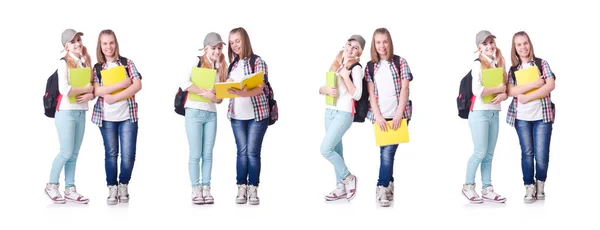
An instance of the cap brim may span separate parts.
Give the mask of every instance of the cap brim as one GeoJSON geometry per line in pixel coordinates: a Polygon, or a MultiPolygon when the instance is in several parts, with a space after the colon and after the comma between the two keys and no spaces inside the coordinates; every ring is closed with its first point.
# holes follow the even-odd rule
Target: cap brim
{"type": "MultiPolygon", "coordinates": [[[[219,44],[223,44],[223,46],[226,46],[226,43],[224,42],[215,42],[213,43],[209,43],[208,46],[215,46],[219,44]]],[[[198,50],[202,50],[205,48],[201,48],[198,50]]]]}

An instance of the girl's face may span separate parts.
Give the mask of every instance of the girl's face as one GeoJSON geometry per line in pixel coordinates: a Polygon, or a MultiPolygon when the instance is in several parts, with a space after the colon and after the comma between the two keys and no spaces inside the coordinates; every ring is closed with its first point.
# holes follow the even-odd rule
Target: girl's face
{"type": "Polygon", "coordinates": [[[71,41],[66,43],[66,50],[69,52],[76,54],[81,54],[82,52],[82,47],[83,47],[80,35],[76,35],[71,41]]]}
{"type": "Polygon", "coordinates": [[[344,49],[345,51],[345,57],[348,59],[353,59],[357,57],[359,53],[360,45],[357,41],[353,40],[352,41],[348,41],[344,49]]]}
{"type": "Polygon", "coordinates": [[[232,50],[236,55],[240,55],[242,51],[242,42],[240,33],[234,33],[229,35],[229,44],[232,50]]]}
{"type": "Polygon", "coordinates": [[[111,58],[115,56],[116,42],[114,36],[109,34],[104,34],[100,36],[101,49],[102,51],[105,56],[105,57],[109,57],[111,58]]]}
{"type": "Polygon", "coordinates": [[[516,36],[514,40],[514,43],[517,54],[522,58],[525,57],[529,57],[530,52],[531,48],[530,42],[526,36],[516,36]]]}
{"type": "Polygon", "coordinates": [[[217,44],[219,45],[213,46],[208,46],[205,48],[207,57],[212,61],[214,62],[218,61],[220,57],[222,54],[223,44],[221,43],[217,44]]]}
{"type": "Polygon", "coordinates": [[[494,57],[496,50],[496,45],[495,41],[493,37],[488,37],[483,43],[479,45],[479,51],[483,54],[489,57],[494,57]]]}
{"type": "Polygon", "coordinates": [[[374,38],[375,46],[377,52],[380,56],[384,56],[387,57],[388,55],[388,49],[390,41],[386,35],[381,33],[377,33],[374,38]]]}

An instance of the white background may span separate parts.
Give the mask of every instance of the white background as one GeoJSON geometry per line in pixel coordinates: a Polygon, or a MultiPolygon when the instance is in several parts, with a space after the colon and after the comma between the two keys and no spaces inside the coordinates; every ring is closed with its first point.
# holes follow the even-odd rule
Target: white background
{"type": "MultiPolygon", "coordinates": [[[[584,0],[553,3],[542,1],[317,1],[278,2],[254,1],[200,1],[188,2],[171,0],[153,3],[122,1],[5,1],[0,9],[2,56],[1,111],[1,165],[2,229],[22,229],[27,227],[68,228],[112,228],[175,227],[215,227],[222,229],[233,227],[281,229],[310,227],[371,229],[378,226],[410,229],[464,227],[475,228],[534,227],[597,227],[597,176],[598,151],[593,143],[598,139],[597,105],[594,92],[599,82],[592,60],[598,53],[597,9],[584,0]],[[78,190],[92,201],[87,205],[54,205],[42,192],[59,149],[54,120],[43,116],[42,97],[47,77],[57,68],[56,63],[61,54],[60,35],[68,27],[84,32],[83,43],[88,47],[94,63],[98,32],[113,28],[119,41],[122,55],[134,61],[143,76],[143,89],[137,95],[140,116],[137,157],[130,186],[131,200],[128,205],[108,206],[105,201],[107,194],[104,169],[104,150],[99,129],[90,121],[92,104],[87,115],[85,136],[77,164],[76,183],[78,190]],[[475,33],[485,28],[497,36],[497,45],[509,62],[512,34],[523,29],[529,33],[537,56],[546,59],[557,77],[556,88],[551,94],[558,110],[551,143],[550,164],[546,188],[547,200],[527,205],[522,202],[524,190],[520,165],[520,148],[515,130],[504,122],[510,99],[502,104],[500,133],[493,164],[492,180],[497,192],[509,198],[506,204],[469,205],[460,192],[472,146],[468,123],[457,116],[455,100],[460,80],[469,71],[475,49],[475,33]],[[227,40],[230,29],[239,26],[247,29],[255,52],[266,61],[280,111],[280,121],[268,129],[263,146],[259,206],[235,205],[235,144],[229,122],[226,118],[227,101],[218,106],[218,132],[214,155],[212,185],[216,204],[197,206],[190,203],[191,188],[188,175],[188,149],[183,118],[173,112],[173,98],[183,75],[188,72],[206,33],[216,31],[227,40]],[[391,32],[396,54],[406,58],[415,78],[410,85],[414,111],[410,127],[411,143],[400,145],[395,160],[396,200],[391,208],[380,208],[374,198],[379,165],[379,150],[374,144],[372,125],[355,123],[344,137],[345,158],[350,171],[358,177],[358,193],[353,201],[324,202],[323,197],[335,187],[333,166],[320,155],[319,146],[324,134],[324,98],[316,93],[334,57],[353,33],[363,35],[368,42],[361,61],[364,67],[369,59],[372,33],[377,27],[387,27],[391,32]]],[[[61,174],[61,191],[65,177],[61,174]]],[[[479,171],[476,181],[480,185],[479,171]]]]}

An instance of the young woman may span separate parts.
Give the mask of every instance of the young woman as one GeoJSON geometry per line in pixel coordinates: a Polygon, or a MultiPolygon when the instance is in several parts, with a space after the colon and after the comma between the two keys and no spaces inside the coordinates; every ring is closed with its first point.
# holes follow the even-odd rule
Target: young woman
{"type": "Polygon", "coordinates": [[[105,150],[105,165],[106,179],[110,194],[107,198],[107,204],[125,203],[129,201],[128,185],[132,174],[136,153],[136,147],[138,128],[138,107],[134,95],[142,89],[142,77],[132,61],[125,58],[120,55],[118,42],[115,33],[111,30],[104,30],[99,33],[96,53],[98,62],[94,67],[94,85],[96,96],[99,96],[94,107],[92,118],[92,122],[98,126],[102,134],[105,150]],[[104,85],[101,71],[113,68],[118,66],[124,66],[127,76],[123,81],[109,85],[104,85]],[[117,161],[119,153],[119,144],[121,154],[120,173],[117,181],[118,166],[117,161]]]}
{"type": "Polygon", "coordinates": [[[468,117],[474,147],[474,151],[467,164],[466,181],[462,189],[463,194],[471,203],[481,203],[484,201],[503,203],[506,199],[494,191],[491,181],[491,175],[492,161],[498,135],[499,127],[499,112],[501,109],[501,102],[507,98],[505,81],[506,83],[505,62],[500,50],[496,47],[495,38],[489,31],[483,30],[476,34],[476,44],[478,48],[478,59],[472,64],[472,91],[475,98],[473,102],[472,109],[468,117]],[[491,68],[503,68],[503,83],[496,87],[484,87],[482,84],[482,70],[491,68]],[[482,199],[475,190],[475,175],[480,164],[481,166],[482,190],[482,199]],[[483,103],[482,96],[495,95],[493,100],[489,103],[483,103]]]}
{"type": "Polygon", "coordinates": [[[78,193],[75,186],[75,171],[77,159],[82,142],[85,130],[85,119],[88,108],[88,102],[94,98],[93,92],[94,88],[91,84],[91,75],[89,80],[90,84],[84,87],[74,87],[69,84],[70,75],[69,69],[76,68],[90,68],[91,59],[86,48],[82,43],[81,37],[84,34],[71,29],[66,29],[62,34],[62,44],[66,53],[63,60],[58,63],[58,85],[59,93],[57,109],[55,116],[55,123],[58,135],[60,146],[60,152],[55,158],[52,165],[49,182],[46,184],[45,193],[54,203],[63,204],[67,201],[78,203],[88,203],[89,199],[78,193]],[[64,199],[59,192],[59,177],[64,166],[65,184],[64,199]],[[76,102],[72,104],[68,98],[72,96],[76,96],[76,102]]]}
{"type": "Polygon", "coordinates": [[[343,50],[339,52],[331,66],[329,71],[336,72],[337,82],[337,87],[321,87],[319,91],[320,95],[329,95],[336,98],[336,105],[327,105],[325,113],[325,136],[321,145],[321,153],[333,166],[335,171],[337,187],[324,198],[330,201],[346,198],[349,202],[356,195],[357,180],[356,176],[350,173],[344,161],[342,141],[343,136],[353,123],[354,117],[354,101],[360,100],[362,93],[362,80],[364,76],[360,63],[360,57],[364,48],[365,42],[364,38],[359,35],[352,35],[348,40],[343,50]]]}
{"type": "MultiPolygon", "coordinates": [[[[389,129],[397,130],[400,126],[402,119],[406,119],[410,121],[412,114],[412,104],[409,98],[409,84],[413,77],[406,60],[399,56],[394,54],[393,44],[390,32],[385,28],[377,28],[373,34],[371,48],[371,59],[366,68],[365,74],[368,84],[368,89],[371,100],[370,101],[371,108],[367,116],[373,123],[377,123],[382,130],[386,131],[389,129]],[[392,121],[390,126],[387,121],[392,121]]],[[[399,144],[380,147],[380,161],[379,178],[377,184],[376,197],[380,205],[384,207],[390,206],[393,199],[393,174],[394,158],[399,144]]]]}
{"type": "Polygon", "coordinates": [[[521,147],[522,157],[521,161],[523,177],[526,190],[524,201],[528,203],[534,202],[537,198],[541,200],[545,199],[544,184],[546,180],[549,160],[549,150],[555,113],[554,103],[552,103],[550,94],[553,90],[555,86],[555,77],[546,61],[535,56],[533,46],[527,33],[523,31],[514,34],[512,44],[511,56],[512,66],[509,74],[508,95],[514,97],[508,110],[507,119],[507,123],[515,128],[518,135],[521,147]],[[515,76],[514,72],[522,69],[531,68],[542,69],[538,71],[540,78],[533,82],[526,84],[518,85],[515,76]],[[526,93],[531,90],[535,90],[533,93],[526,93]],[[534,171],[536,180],[534,182],[534,171]]]}
{"type": "MultiPolygon", "coordinates": [[[[217,129],[216,103],[221,103],[222,99],[216,99],[215,90],[201,89],[191,82],[192,68],[189,73],[185,78],[183,82],[180,86],[182,90],[199,95],[210,100],[210,102],[186,100],[185,106],[185,124],[189,146],[189,174],[192,186],[192,203],[197,204],[210,204],[214,203],[214,199],[210,192],[210,185],[212,165],[212,158],[217,129]],[[202,159],[202,181],[200,181],[200,159],[202,159]]],[[[217,75],[214,82],[222,82],[226,81],[227,73],[227,65],[222,50],[225,43],[221,40],[221,36],[216,33],[208,33],[204,40],[204,55],[195,59],[192,67],[198,67],[212,69],[216,69],[217,75]]]]}
{"type": "MultiPolygon", "coordinates": [[[[270,110],[267,95],[269,91],[268,86],[264,84],[260,86],[252,89],[229,89],[230,93],[239,96],[229,100],[228,118],[231,122],[237,148],[237,161],[236,165],[237,171],[237,178],[238,193],[236,199],[237,204],[243,204],[248,202],[252,205],[259,205],[259,198],[257,194],[257,190],[259,183],[261,164],[261,150],[263,139],[269,124],[269,118],[270,110]]],[[[266,64],[262,58],[254,54],[248,34],[244,28],[239,27],[230,31],[229,38],[228,54],[230,63],[228,74],[228,81],[242,81],[244,77],[257,72],[264,71],[264,80],[267,81],[268,69],[266,64]],[[254,60],[251,64],[250,60],[254,60]]]]}

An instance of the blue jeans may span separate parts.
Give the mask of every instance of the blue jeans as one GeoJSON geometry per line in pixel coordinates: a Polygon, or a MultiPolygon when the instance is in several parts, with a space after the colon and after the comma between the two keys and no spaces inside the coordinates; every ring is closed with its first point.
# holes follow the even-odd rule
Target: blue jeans
{"type": "Polygon", "coordinates": [[[534,158],[535,160],[535,177],[537,180],[546,181],[549,159],[549,150],[552,131],[552,123],[545,123],[541,120],[535,121],[525,121],[516,119],[515,128],[519,138],[522,155],[521,161],[524,185],[534,184],[534,158]]]}
{"type": "Polygon", "coordinates": [[[64,166],[65,184],[65,188],[73,187],[75,182],[74,180],[76,163],[81,145],[83,140],[85,129],[85,125],[86,111],[82,110],[58,110],[55,114],[55,125],[57,129],[58,137],[60,145],[60,149],[59,153],[55,158],[52,165],[49,182],[51,184],[58,184],[61,171],[64,166]]]}
{"type": "Polygon", "coordinates": [[[214,147],[217,128],[217,119],[216,114],[217,113],[198,109],[185,108],[185,124],[189,147],[189,175],[192,186],[210,186],[212,166],[213,147],[214,147]],[[202,183],[200,183],[200,159],[202,159],[202,183]]]}
{"type": "Polygon", "coordinates": [[[320,148],[321,154],[333,165],[336,177],[336,182],[341,183],[343,178],[347,177],[350,173],[343,159],[343,153],[342,138],[345,133],[351,126],[354,118],[352,114],[347,112],[330,109],[326,109],[324,118],[326,133],[320,148]]]}
{"type": "Polygon", "coordinates": [[[467,164],[466,183],[464,184],[475,184],[475,175],[480,163],[481,165],[481,171],[482,187],[485,188],[491,186],[491,173],[493,156],[498,136],[499,128],[499,111],[495,110],[478,110],[470,112],[470,113],[468,118],[474,147],[474,151],[467,164]]]}
{"type": "Polygon", "coordinates": [[[261,166],[261,149],[264,136],[268,127],[269,118],[268,117],[259,121],[251,120],[238,120],[231,118],[231,123],[237,147],[237,160],[236,164],[237,176],[236,175],[237,184],[244,184],[258,186],[261,166]]]}
{"type": "Polygon", "coordinates": [[[124,184],[128,184],[131,178],[136,155],[136,147],[138,128],[138,123],[127,120],[119,122],[103,121],[100,130],[103,138],[105,150],[105,167],[107,186],[117,185],[119,183],[124,184]],[[119,149],[119,142],[121,146],[121,159],[119,181],[117,181],[118,163],[117,164],[119,149]]]}
{"type": "Polygon", "coordinates": [[[377,185],[378,186],[388,187],[390,182],[394,182],[393,175],[394,160],[396,152],[399,145],[395,144],[396,145],[380,146],[380,163],[379,176],[378,180],[377,185]]]}

